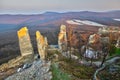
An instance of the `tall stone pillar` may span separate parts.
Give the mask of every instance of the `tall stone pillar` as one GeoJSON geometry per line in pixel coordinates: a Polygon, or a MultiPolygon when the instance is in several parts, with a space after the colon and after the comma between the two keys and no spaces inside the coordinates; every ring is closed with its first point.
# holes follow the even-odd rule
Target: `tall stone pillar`
{"type": "Polygon", "coordinates": [[[22,57],[23,56],[27,56],[25,55],[33,54],[33,49],[30,38],[29,33],[27,27],[24,27],[22,28],[17,32],[19,40],[19,44],[22,57]]]}
{"type": "Polygon", "coordinates": [[[60,32],[58,36],[58,45],[60,50],[62,51],[66,51],[67,47],[67,41],[66,30],[66,26],[65,25],[61,25],[60,28],[60,32]]]}
{"type": "Polygon", "coordinates": [[[47,56],[47,52],[46,51],[48,46],[47,39],[46,37],[43,37],[39,31],[36,31],[36,38],[38,50],[40,57],[41,60],[45,60],[46,56],[47,56]]]}

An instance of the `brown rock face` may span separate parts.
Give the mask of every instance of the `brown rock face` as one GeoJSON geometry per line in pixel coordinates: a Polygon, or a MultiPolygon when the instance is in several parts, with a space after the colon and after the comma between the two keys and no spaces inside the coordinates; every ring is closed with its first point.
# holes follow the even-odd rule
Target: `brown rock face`
{"type": "Polygon", "coordinates": [[[100,38],[101,40],[101,38],[99,34],[93,34],[89,36],[89,40],[88,41],[89,47],[93,48],[95,50],[100,50],[101,46],[100,38]]]}
{"type": "Polygon", "coordinates": [[[47,50],[48,45],[47,38],[42,36],[39,31],[36,31],[36,38],[38,50],[41,60],[44,60],[47,54],[46,50],[47,50]]]}
{"type": "Polygon", "coordinates": [[[67,41],[66,30],[66,26],[65,25],[61,25],[60,30],[60,32],[58,36],[58,41],[59,49],[63,51],[65,51],[67,47],[67,41]]]}
{"type": "Polygon", "coordinates": [[[90,35],[89,40],[89,44],[95,44],[99,42],[100,35],[96,34],[92,34],[94,35],[90,35]]]}
{"type": "Polygon", "coordinates": [[[91,44],[91,47],[97,49],[98,51],[100,47],[102,49],[103,44],[104,46],[108,46],[110,42],[110,44],[116,44],[116,47],[118,47],[120,43],[119,42],[120,28],[118,27],[103,27],[98,29],[98,34],[96,34],[90,35],[89,40],[89,44],[91,44]]]}
{"type": "Polygon", "coordinates": [[[27,27],[24,27],[22,28],[17,32],[19,40],[19,44],[22,57],[23,56],[27,56],[25,55],[33,54],[33,49],[30,38],[29,33],[27,27]]]}

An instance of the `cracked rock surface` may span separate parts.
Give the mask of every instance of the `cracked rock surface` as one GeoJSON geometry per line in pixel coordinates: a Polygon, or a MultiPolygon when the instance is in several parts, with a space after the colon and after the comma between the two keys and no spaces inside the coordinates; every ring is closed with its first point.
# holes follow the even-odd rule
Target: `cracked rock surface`
{"type": "Polygon", "coordinates": [[[47,62],[45,61],[38,60],[33,62],[31,67],[28,68],[23,70],[23,71],[16,73],[11,76],[10,76],[4,80],[51,80],[52,78],[52,72],[49,71],[50,69],[51,62],[49,61],[47,62]]]}

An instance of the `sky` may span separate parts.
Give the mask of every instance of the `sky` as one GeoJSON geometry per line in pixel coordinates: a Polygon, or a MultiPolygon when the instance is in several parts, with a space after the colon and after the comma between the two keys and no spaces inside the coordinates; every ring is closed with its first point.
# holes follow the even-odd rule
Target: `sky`
{"type": "Polygon", "coordinates": [[[107,11],[116,10],[120,10],[120,0],[0,0],[0,14],[37,14],[48,11],[60,12],[75,11],[107,11]]]}

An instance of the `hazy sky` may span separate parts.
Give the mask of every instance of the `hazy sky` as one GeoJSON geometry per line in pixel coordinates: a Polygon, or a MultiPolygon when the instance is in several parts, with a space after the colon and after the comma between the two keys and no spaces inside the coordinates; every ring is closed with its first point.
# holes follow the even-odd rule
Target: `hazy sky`
{"type": "Polygon", "coordinates": [[[0,0],[0,14],[4,14],[3,13],[7,14],[11,13],[15,14],[13,13],[21,14],[25,13],[26,14],[37,13],[37,14],[42,12],[49,11],[56,11],[60,12],[67,11],[87,11],[85,10],[90,11],[103,11],[116,10],[120,10],[120,0],[0,0]]]}

